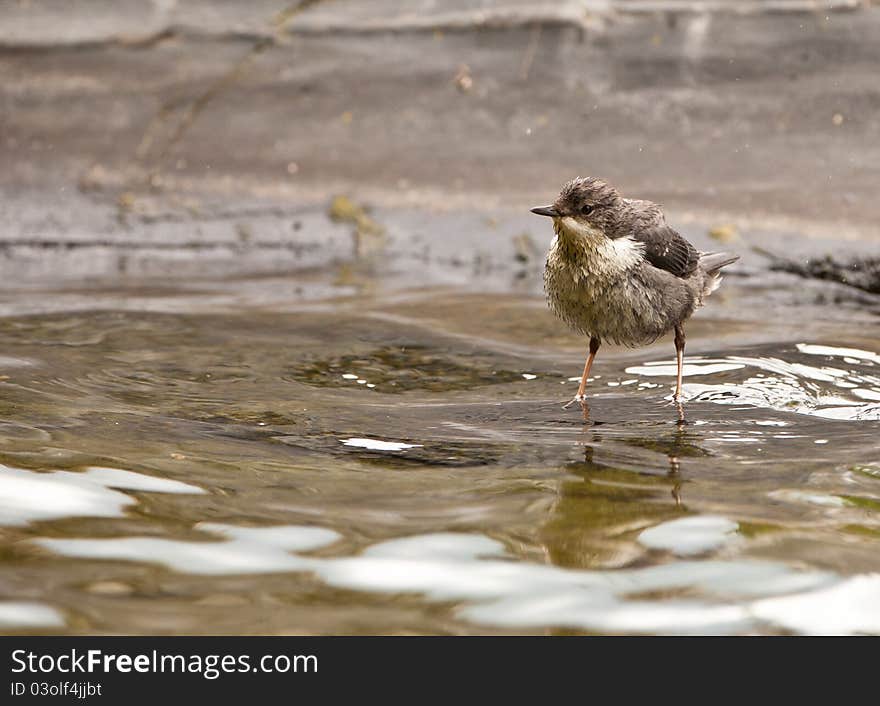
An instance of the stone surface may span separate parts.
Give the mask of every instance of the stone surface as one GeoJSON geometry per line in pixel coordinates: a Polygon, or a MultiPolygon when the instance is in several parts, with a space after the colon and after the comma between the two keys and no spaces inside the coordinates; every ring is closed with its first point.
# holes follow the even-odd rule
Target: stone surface
{"type": "MultiPolygon", "coordinates": [[[[580,174],[604,175],[628,193],[661,201],[677,222],[731,223],[739,227],[875,240],[880,204],[874,196],[880,171],[880,95],[875,68],[880,60],[880,9],[863,2],[693,2],[629,0],[552,3],[504,2],[406,4],[344,0],[305,3],[180,1],[86,3],[73,13],[65,2],[34,0],[4,4],[0,12],[0,164],[0,272],[38,276],[128,273],[126,261],[146,263],[138,272],[190,275],[217,262],[204,254],[225,248],[228,271],[262,271],[282,253],[314,251],[336,235],[324,216],[331,197],[343,193],[376,207],[515,212],[550,198],[565,179],[580,174]],[[315,227],[301,227],[306,213],[315,227]]],[[[283,267],[313,266],[314,259],[284,256],[283,267]]]]}

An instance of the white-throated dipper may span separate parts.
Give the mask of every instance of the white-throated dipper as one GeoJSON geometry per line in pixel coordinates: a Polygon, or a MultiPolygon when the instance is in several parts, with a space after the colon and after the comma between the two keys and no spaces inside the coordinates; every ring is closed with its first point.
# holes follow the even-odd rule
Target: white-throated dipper
{"type": "Polygon", "coordinates": [[[674,399],[678,403],[681,397],[683,356],[685,344],[684,322],[721,283],[720,269],[738,260],[738,255],[726,252],[702,253],[668,225],[660,207],[652,202],[622,198],[613,186],[598,178],[578,178],[566,183],[553,205],[531,209],[534,214],[552,217],[555,236],[547,256],[544,275],[544,286],[551,309],[574,330],[590,338],[589,351],[578,391],[573,401],[585,401],[585,387],[595,356],[603,340],[630,346],[646,345],[673,329],[677,357],[677,381],[674,399]]]}

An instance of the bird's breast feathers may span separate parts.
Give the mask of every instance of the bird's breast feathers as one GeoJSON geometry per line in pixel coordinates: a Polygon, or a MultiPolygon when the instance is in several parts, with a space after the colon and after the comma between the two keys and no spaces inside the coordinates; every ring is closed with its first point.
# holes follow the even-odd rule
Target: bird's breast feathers
{"type": "Polygon", "coordinates": [[[573,274],[582,273],[583,278],[593,278],[597,280],[615,280],[644,260],[645,245],[629,237],[610,239],[601,231],[589,225],[581,223],[570,217],[554,219],[555,238],[548,255],[548,267],[558,266],[571,270],[573,274]]]}

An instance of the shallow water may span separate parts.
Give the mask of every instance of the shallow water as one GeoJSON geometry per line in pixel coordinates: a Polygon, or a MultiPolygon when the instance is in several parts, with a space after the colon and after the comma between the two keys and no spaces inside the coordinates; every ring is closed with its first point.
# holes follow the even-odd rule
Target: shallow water
{"type": "Polygon", "coordinates": [[[636,351],[603,347],[594,370],[589,415],[561,405],[575,390],[584,342],[566,333],[546,310],[534,271],[479,289],[444,284],[414,289],[411,279],[318,271],[291,281],[268,278],[161,288],[80,290],[4,295],[0,392],[0,629],[5,631],[172,634],[223,633],[879,633],[880,629],[880,356],[876,309],[749,269],[726,280],[721,293],[690,325],[684,425],[668,400],[674,378],[670,340],[636,351]]]}

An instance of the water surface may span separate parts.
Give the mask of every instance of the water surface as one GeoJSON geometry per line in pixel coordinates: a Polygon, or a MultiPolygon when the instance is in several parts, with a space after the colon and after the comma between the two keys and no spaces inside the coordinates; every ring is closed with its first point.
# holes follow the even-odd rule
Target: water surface
{"type": "Polygon", "coordinates": [[[877,309],[846,298],[821,296],[792,278],[743,269],[690,325],[684,424],[668,400],[674,380],[671,340],[637,351],[602,347],[594,372],[588,414],[561,406],[575,392],[583,345],[547,313],[534,270],[482,288],[390,277],[328,269],[288,278],[4,294],[0,375],[0,629],[7,631],[162,634],[659,633],[880,633],[880,345],[876,340],[877,309]]]}

